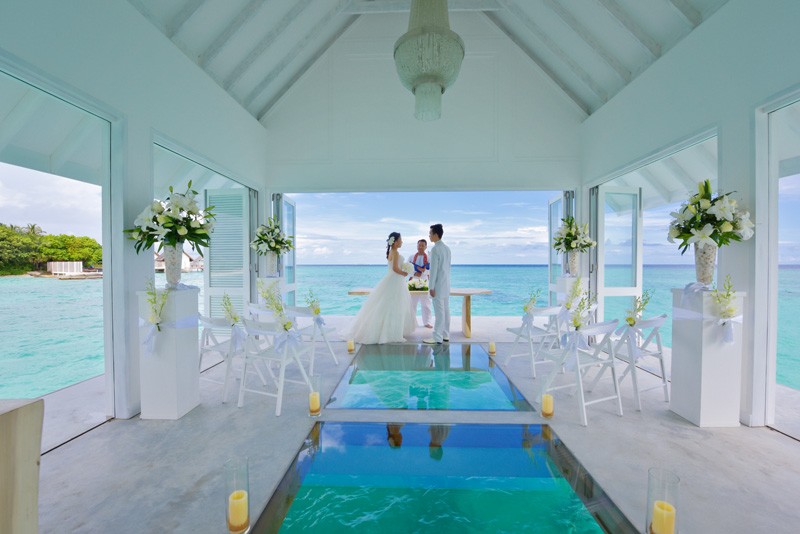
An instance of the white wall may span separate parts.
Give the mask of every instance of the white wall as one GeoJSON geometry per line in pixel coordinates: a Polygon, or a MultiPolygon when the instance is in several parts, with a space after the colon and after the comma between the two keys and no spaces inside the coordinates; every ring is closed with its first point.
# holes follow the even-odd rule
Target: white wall
{"type": "Polygon", "coordinates": [[[130,226],[142,207],[153,198],[152,143],[155,135],[161,135],[216,164],[219,170],[263,192],[267,172],[263,151],[267,138],[263,127],[239,106],[124,0],[82,0],[76,3],[57,0],[4,0],[0,5],[0,62],[13,73],[39,73],[56,92],[84,97],[112,122],[112,170],[110,206],[103,206],[109,235],[103,242],[110,245],[111,262],[104,260],[113,293],[113,330],[116,416],[129,417],[139,412],[137,300],[135,295],[153,275],[151,254],[136,255],[131,242],[124,241],[122,229],[130,226]]]}
{"type": "Polygon", "coordinates": [[[795,0],[772,0],[765,2],[732,0],[598,111],[585,121],[580,130],[582,145],[582,172],[585,184],[595,183],[634,162],[705,130],[717,130],[719,135],[719,186],[721,191],[734,191],[756,218],[756,235],[752,240],[720,250],[718,278],[730,273],[737,289],[747,293],[745,312],[742,421],[751,424],[763,424],[765,416],[767,289],[767,236],[766,183],[757,181],[757,177],[766,176],[766,170],[757,165],[756,150],[767,141],[755,133],[759,108],[777,96],[800,85],[800,33],[796,30],[800,16],[800,3],[795,0]]]}
{"type": "Polygon", "coordinates": [[[414,97],[399,81],[392,58],[394,41],[407,30],[408,14],[377,14],[361,16],[261,121],[267,126],[270,182],[282,191],[418,191],[422,190],[553,189],[554,182],[569,188],[580,184],[578,127],[586,116],[540,69],[481,13],[454,12],[450,14],[451,26],[466,42],[466,54],[458,80],[444,94],[440,121],[420,122],[413,117],[414,97]]]}

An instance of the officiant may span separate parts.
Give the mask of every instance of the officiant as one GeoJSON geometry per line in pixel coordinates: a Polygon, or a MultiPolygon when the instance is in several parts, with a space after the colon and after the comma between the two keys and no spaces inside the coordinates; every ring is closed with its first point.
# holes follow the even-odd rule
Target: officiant
{"type": "MultiPolygon", "coordinates": [[[[417,243],[417,252],[409,256],[408,260],[414,267],[414,273],[408,280],[421,279],[427,281],[429,277],[430,265],[428,256],[426,252],[427,244],[427,240],[421,238],[417,243]]],[[[422,320],[423,324],[426,328],[433,328],[432,321],[431,298],[428,291],[411,291],[411,304],[414,316],[416,317],[418,307],[421,307],[422,320]]]]}

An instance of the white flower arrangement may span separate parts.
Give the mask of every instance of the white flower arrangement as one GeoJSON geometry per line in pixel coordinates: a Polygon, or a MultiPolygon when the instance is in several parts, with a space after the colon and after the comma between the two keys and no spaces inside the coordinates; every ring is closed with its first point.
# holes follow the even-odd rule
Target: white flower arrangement
{"type": "Polygon", "coordinates": [[[314,315],[319,315],[321,311],[319,299],[315,295],[310,288],[306,296],[306,304],[311,310],[314,315]]]}
{"type": "Polygon", "coordinates": [[[570,321],[575,330],[579,330],[584,324],[589,315],[589,310],[591,306],[592,302],[589,296],[587,295],[581,297],[577,304],[572,311],[570,315],[570,321]]]}
{"type": "Polygon", "coordinates": [[[294,248],[293,240],[294,236],[286,236],[281,229],[279,221],[275,217],[270,217],[265,225],[260,225],[256,230],[256,238],[250,243],[250,247],[260,255],[265,255],[269,252],[280,254],[290,251],[294,248]]]}
{"type": "Polygon", "coordinates": [[[401,265],[400,270],[407,272],[409,276],[413,276],[415,272],[414,265],[409,262],[405,262],[401,265]]]}
{"type": "Polygon", "coordinates": [[[574,218],[570,216],[562,219],[563,224],[557,231],[554,237],[553,247],[556,251],[564,253],[575,251],[584,252],[592,247],[596,246],[596,242],[589,237],[588,223],[581,226],[576,223],[574,218]]]}
{"type": "Polygon", "coordinates": [[[730,275],[727,275],[724,282],[722,292],[717,288],[711,291],[711,296],[715,302],[717,307],[717,311],[720,319],[730,319],[738,315],[738,311],[735,305],[734,301],[736,294],[731,281],[730,275]]]}
{"type": "Polygon", "coordinates": [[[412,277],[408,283],[408,289],[411,291],[428,291],[429,289],[428,284],[428,280],[421,277],[412,277]]]}
{"type": "Polygon", "coordinates": [[[138,215],[134,222],[134,228],[124,230],[135,243],[136,252],[140,253],[143,249],[147,249],[158,243],[159,252],[165,243],[173,247],[187,240],[202,257],[204,248],[208,247],[214,219],[213,206],[209,206],[205,210],[200,209],[196,201],[197,192],[191,189],[192,182],[189,181],[186,193],[175,193],[172,186],[168,187],[170,194],[165,200],[155,200],[138,215]]]}
{"type": "Polygon", "coordinates": [[[541,289],[531,290],[528,301],[523,305],[523,310],[526,314],[532,309],[536,307],[537,300],[541,295],[541,289]]]}
{"type": "Polygon", "coordinates": [[[710,180],[698,183],[698,193],[683,203],[678,211],[670,213],[673,218],[669,228],[668,240],[673,243],[679,238],[681,254],[685,253],[690,244],[697,243],[699,248],[709,245],[720,247],[727,245],[732,241],[743,241],[751,238],[754,233],[754,226],[750,219],[749,211],[740,210],[735,199],[731,198],[729,193],[712,196],[710,180]]]}
{"type": "Polygon", "coordinates": [[[630,326],[634,326],[636,323],[642,316],[645,309],[652,297],[653,290],[645,290],[641,296],[634,297],[634,308],[626,311],[626,323],[630,326]]]}
{"type": "Polygon", "coordinates": [[[230,296],[225,292],[222,299],[222,306],[224,311],[225,317],[231,326],[233,326],[239,322],[240,322],[241,318],[236,312],[231,300],[230,296]]]}
{"type": "Polygon", "coordinates": [[[162,316],[164,307],[168,299],[169,289],[163,290],[160,294],[156,289],[153,281],[149,281],[147,285],[146,295],[150,310],[148,318],[148,322],[155,326],[160,333],[161,329],[161,324],[163,320],[162,316]]]}

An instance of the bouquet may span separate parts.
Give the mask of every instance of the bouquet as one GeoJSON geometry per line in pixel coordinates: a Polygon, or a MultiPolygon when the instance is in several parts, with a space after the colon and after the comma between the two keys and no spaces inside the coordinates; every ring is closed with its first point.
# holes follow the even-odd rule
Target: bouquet
{"type": "Polygon", "coordinates": [[[264,255],[270,252],[281,254],[294,249],[293,236],[286,236],[281,230],[279,221],[275,217],[270,217],[265,225],[260,225],[256,230],[256,238],[250,243],[250,247],[260,255],[264,255]]]}
{"type": "Polygon", "coordinates": [[[175,246],[187,240],[202,257],[203,252],[201,247],[207,248],[215,217],[212,205],[202,211],[195,200],[197,192],[191,189],[192,182],[189,180],[186,193],[175,193],[172,186],[168,187],[170,194],[165,200],[155,200],[138,215],[134,222],[134,228],[124,230],[135,243],[136,252],[152,247],[155,243],[159,244],[158,248],[159,252],[165,243],[171,246],[175,246]]]}
{"type": "Polygon", "coordinates": [[[312,311],[313,315],[319,315],[321,311],[319,299],[315,295],[310,288],[306,296],[306,304],[312,311]]]}
{"type": "Polygon", "coordinates": [[[536,307],[536,303],[538,299],[541,294],[541,289],[531,290],[529,297],[529,299],[523,306],[524,313],[528,313],[532,308],[536,307]]]}
{"type": "Polygon", "coordinates": [[[233,326],[241,320],[240,316],[236,312],[231,300],[230,296],[225,292],[222,299],[222,305],[224,312],[225,317],[231,326],[233,326]]]}
{"type": "Polygon", "coordinates": [[[671,223],[669,229],[668,240],[674,244],[676,238],[681,241],[679,246],[681,254],[685,253],[690,244],[697,243],[699,248],[711,245],[718,247],[730,244],[731,241],[740,241],[750,239],[754,233],[754,226],[750,219],[749,212],[738,209],[736,200],[731,198],[729,193],[712,196],[710,181],[706,180],[698,184],[698,192],[681,205],[679,210],[670,214],[674,219],[671,223]]]}
{"type": "Polygon", "coordinates": [[[428,284],[428,280],[421,277],[412,277],[408,283],[408,289],[411,291],[428,291],[429,289],[428,284]]]}
{"type": "Polygon", "coordinates": [[[634,297],[634,306],[632,310],[627,310],[626,315],[626,323],[630,326],[634,326],[639,318],[640,319],[647,305],[652,298],[653,290],[645,290],[641,296],[634,297]]]}
{"type": "Polygon", "coordinates": [[[409,276],[413,276],[415,272],[414,265],[409,262],[404,262],[400,267],[401,270],[407,272],[409,276]]]}
{"type": "Polygon", "coordinates": [[[596,242],[589,237],[588,227],[588,223],[580,227],[572,216],[562,219],[563,224],[557,231],[555,235],[553,247],[556,251],[564,253],[572,251],[578,251],[583,252],[595,246],[596,242]]]}
{"type": "Polygon", "coordinates": [[[727,275],[721,292],[717,287],[710,293],[717,306],[717,311],[721,320],[727,320],[736,316],[738,312],[735,305],[734,300],[736,293],[734,289],[729,275],[727,275]]]}

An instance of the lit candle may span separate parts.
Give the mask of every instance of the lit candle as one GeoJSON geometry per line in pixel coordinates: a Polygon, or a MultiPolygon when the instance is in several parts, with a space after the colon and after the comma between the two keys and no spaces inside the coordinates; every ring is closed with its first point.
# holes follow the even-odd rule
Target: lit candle
{"type": "Polygon", "coordinates": [[[490,341],[489,344],[489,354],[491,355],[495,355],[496,353],[496,345],[494,341],[490,341]]]}
{"type": "Polygon", "coordinates": [[[319,391],[314,391],[309,394],[309,412],[310,416],[314,417],[319,416],[321,412],[320,395],[319,391]]]}
{"type": "Polygon", "coordinates": [[[552,394],[543,394],[541,401],[541,413],[542,417],[546,418],[550,418],[553,416],[554,408],[554,400],[552,394]]]}
{"type": "Polygon", "coordinates": [[[242,490],[235,490],[230,494],[228,502],[228,528],[230,532],[237,533],[246,531],[249,527],[249,518],[248,495],[246,491],[242,490]]]}
{"type": "Polygon", "coordinates": [[[652,522],[650,528],[650,532],[653,534],[674,534],[675,528],[675,524],[676,510],[674,506],[661,500],[654,501],[652,522]]]}
{"type": "Polygon", "coordinates": [[[354,352],[355,348],[354,340],[348,340],[347,343],[347,349],[349,353],[350,353],[354,352]]]}

